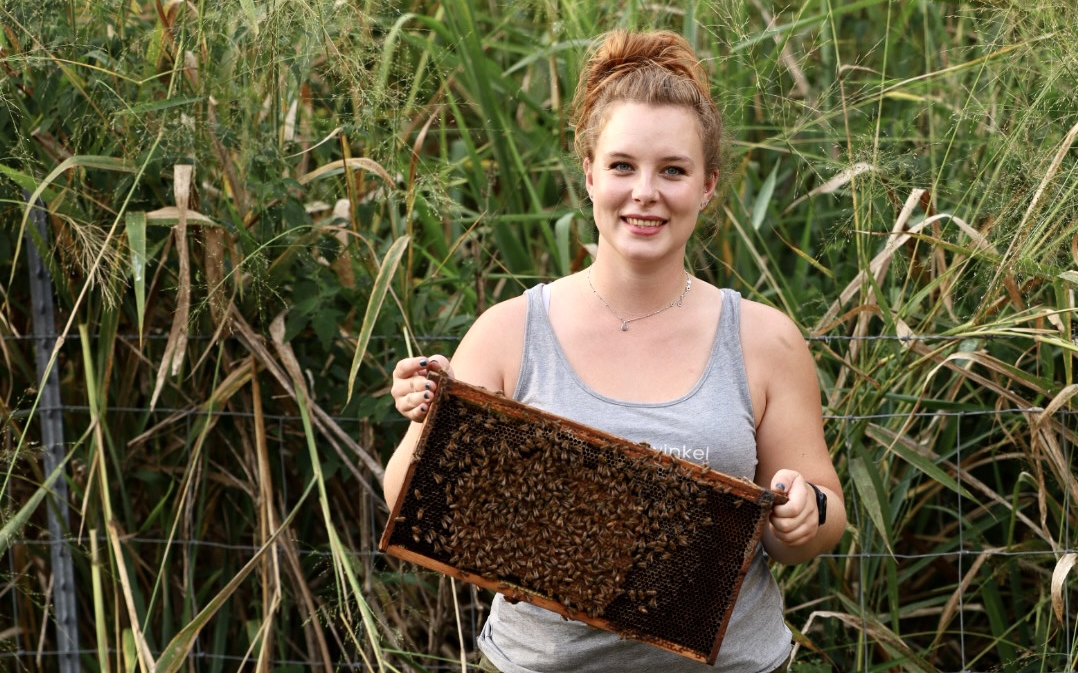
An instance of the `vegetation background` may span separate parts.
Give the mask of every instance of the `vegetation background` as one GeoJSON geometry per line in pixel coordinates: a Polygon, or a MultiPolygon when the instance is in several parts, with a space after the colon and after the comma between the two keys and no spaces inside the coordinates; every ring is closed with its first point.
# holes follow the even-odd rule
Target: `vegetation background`
{"type": "Polygon", "coordinates": [[[448,352],[478,312],[534,283],[585,266],[593,235],[571,146],[567,104],[589,39],[611,27],[673,27],[698,47],[727,116],[730,156],[723,201],[708,210],[689,249],[693,273],[790,313],[811,341],[824,393],[830,445],[848,494],[851,527],[836,553],[796,568],[776,567],[798,643],[793,671],[1064,671],[1078,666],[1073,566],[1076,534],[1074,315],[1078,260],[1078,11],[1073,1],[693,0],[612,3],[481,0],[238,0],[6,0],[0,10],[0,513],[0,669],[56,671],[58,643],[49,622],[55,593],[48,553],[40,403],[44,381],[34,367],[29,258],[43,257],[53,286],[60,343],[51,362],[61,383],[81,661],[84,670],[460,669],[488,597],[372,552],[386,517],[377,478],[402,429],[386,390],[391,364],[408,353],[448,352]]]}

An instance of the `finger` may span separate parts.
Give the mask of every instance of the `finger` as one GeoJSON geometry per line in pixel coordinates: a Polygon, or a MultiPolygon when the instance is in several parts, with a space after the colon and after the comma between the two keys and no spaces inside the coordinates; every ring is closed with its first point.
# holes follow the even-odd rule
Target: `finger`
{"type": "Polygon", "coordinates": [[[449,359],[443,355],[439,354],[434,354],[429,359],[429,367],[431,370],[442,371],[452,377],[452,370],[449,359]]]}
{"type": "Polygon", "coordinates": [[[433,396],[430,390],[421,390],[417,392],[411,392],[395,397],[395,406],[399,413],[412,420],[416,421],[421,420],[426,415],[433,396]]]}
{"type": "Polygon", "coordinates": [[[797,471],[783,468],[777,471],[772,478],[772,490],[789,494],[795,483],[802,476],[797,471]]]}
{"type": "Polygon", "coordinates": [[[398,361],[395,366],[393,373],[394,378],[406,379],[416,375],[419,372],[428,366],[428,358],[424,356],[416,356],[418,357],[405,358],[398,361]]]}

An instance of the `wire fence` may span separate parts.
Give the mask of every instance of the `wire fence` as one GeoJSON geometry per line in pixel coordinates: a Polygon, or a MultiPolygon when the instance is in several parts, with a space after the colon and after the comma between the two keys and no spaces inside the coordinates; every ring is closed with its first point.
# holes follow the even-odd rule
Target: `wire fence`
{"type": "MultiPolygon", "coordinates": [[[[860,650],[861,671],[890,670],[879,663],[883,646],[877,621],[882,619],[876,578],[882,574],[899,576],[942,564],[959,579],[957,592],[942,609],[951,611],[956,622],[939,644],[951,650],[957,666],[930,669],[961,672],[982,670],[969,642],[985,638],[981,631],[968,631],[966,620],[985,621],[980,570],[999,561],[1037,569],[1051,568],[1060,557],[1077,551],[1069,516],[1061,515],[1062,529],[1055,532],[1055,545],[987,545],[984,534],[966,516],[971,500],[958,489],[949,508],[939,507],[939,529],[954,540],[936,549],[884,548],[861,541],[854,551],[840,549],[822,557],[854,570],[844,581],[853,588],[864,637],[850,637],[849,649],[860,650]]],[[[79,596],[79,630],[85,636],[94,634],[92,596],[88,586],[57,586],[51,581],[50,550],[54,544],[39,521],[25,529],[0,560],[0,671],[57,671],[63,658],[75,655],[83,662],[95,662],[101,651],[87,639],[74,651],[60,647],[48,624],[58,592],[69,591],[79,596]]],[[[240,563],[258,553],[262,546],[254,539],[226,538],[212,530],[186,531],[168,535],[129,530],[122,543],[136,558],[161,559],[170,551],[206,565],[230,558],[240,563]]],[[[964,453],[985,440],[984,436],[964,437],[962,427],[990,418],[1000,424],[1023,421],[1044,409],[1008,407],[972,410],[920,410],[913,414],[929,423],[955,419],[954,446],[936,448],[954,467],[955,483],[965,487],[964,453]]],[[[297,472],[296,457],[303,452],[303,423],[299,415],[263,415],[276,462],[275,498],[284,506],[297,501],[300,479],[285,478],[297,472]]],[[[357,489],[363,528],[370,532],[364,546],[353,546],[348,553],[371,576],[403,572],[376,549],[377,537],[385,523],[385,508],[368,489],[357,489]]],[[[189,408],[110,408],[103,421],[121,427],[152,427],[167,420],[177,425],[176,435],[190,436],[210,412],[189,408]]],[[[1077,650],[1071,590],[1060,592],[1058,633],[1043,648],[1042,672],[1070,670],[1077,650]]],[[[251,657],[214,648],[209,635],[196,639],[186,670],[246,670],[252,667],[251,657]]],[[[462,627],[452,628],[471,650],[489,604],[489,597],[471,587],[457,587],[462,627]]],[[[332,557],[322,534],[307,527],[291,531],[301,567],[314,574],[324,573],[332,557]]],[[[93,563],[95,549],[105,549],[110,542],[102,532],[75,529],[62,542],[81,566],[93,563]]],[[[844,483],[851,529],[858,534],[873,527],[869,505],[852,483],[844,483]]],[[[271,670],[313,670],[325,667],[316,657],[303,657],[302,647],[279,652],[269,661],[271,670]]],[[[67,437],[83,437],[90,425],[91,409],[85,405],[60,405],[67,437]]],[[[869,415],[825,415],[825,423],[849,428],[863,422],[908,417],[912,414],[882,412],[869,415]]],[[[402,654],[402,668],[417,670],[460,670],[460,664],[447,657],[417,661],[402,654]]],[[[798,609],[795,629],[809,631],[829,614],[798,609]]],[[[336,670],[365,670],[363,658],[344,654],[333,663],[336,670]]],[[[1058,410],[1051,420],[1065,430],[1078,428],[1075,411],[1058,410]]],[[[217,421],[251,419],[250,411],[225,409],[211,412],[217,421]]],[[[16,512],[26,491],[9,487],[3,512],[16,512]]],[[[355,437],[361,433],[362,419],[338,417],[333,420],[355,437]]],[[[1065,464],[1073,467],[1073,448],[1067,431],[1060,433],[1065,464]]],[[[1069,490],[1062,488],[1063,511],[1070,511],[1069,490]]],[[[5,442],[8,456],[15,441],[9,429],[5,442]]],[[[853,463],[852,444],[847,441],[845,462],[853,463]]],[[[435,574],[419,571],[419,577],[437,583],[435,574]]],[[[13,410],[12,417],[25,417],[25,410],[13,410]]],[[[237,508],[237,517],[249,516],[248,510],[237,508]]],[[[913,670],[907,661],[894,670],[913,670]]],[[[146,530],[167,531],[167,527],[146,526],[146,530]]],[[[113,649],[107,650],[111,658],[121,656],[113,649]]],[[[429,340],[447,342],[453,339],[433,337],[429,340]]],[[[227,456],[212,457],[226,464],[227,456]]],[[[811,339],[832,342],[835,337],[811,339]]],[[[990,670],[1009,670],[996,664],[990,670]]],[[[228,520],[215,523],[229,528],[228,520]]]]}

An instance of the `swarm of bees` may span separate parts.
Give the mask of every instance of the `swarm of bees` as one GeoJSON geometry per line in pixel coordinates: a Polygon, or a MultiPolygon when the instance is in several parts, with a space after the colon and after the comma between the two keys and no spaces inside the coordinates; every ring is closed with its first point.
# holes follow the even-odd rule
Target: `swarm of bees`
{"type": "Polygon", "coordinates": [[[774,494],[747,483],[571,423],[444,377],[440,385],[404,489],[382,541],[382,548],[422,564],[429,559],[434,567],[503,593],[509,601],[531,601],[570,617],[712,663],[746,567],[756,549],[774,494]]]}

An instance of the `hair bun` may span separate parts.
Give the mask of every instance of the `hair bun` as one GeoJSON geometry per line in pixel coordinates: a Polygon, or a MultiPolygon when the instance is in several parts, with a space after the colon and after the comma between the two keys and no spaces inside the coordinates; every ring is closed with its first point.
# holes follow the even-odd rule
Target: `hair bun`
{"type": "Polygon", "coordinates": [[[644,69],[655,68],[665,70],[676,77],[684,78],[694,83],[700,90],[701,95],[706,97],[708,88],[707,77],[691,46],[682,36],[671,31],[656,31],[644,33],[632,33],[619,29],[606,34],[595,50],[591,60],[587,87],[596,93],[605,85],[630,73],[644,69]]]}

